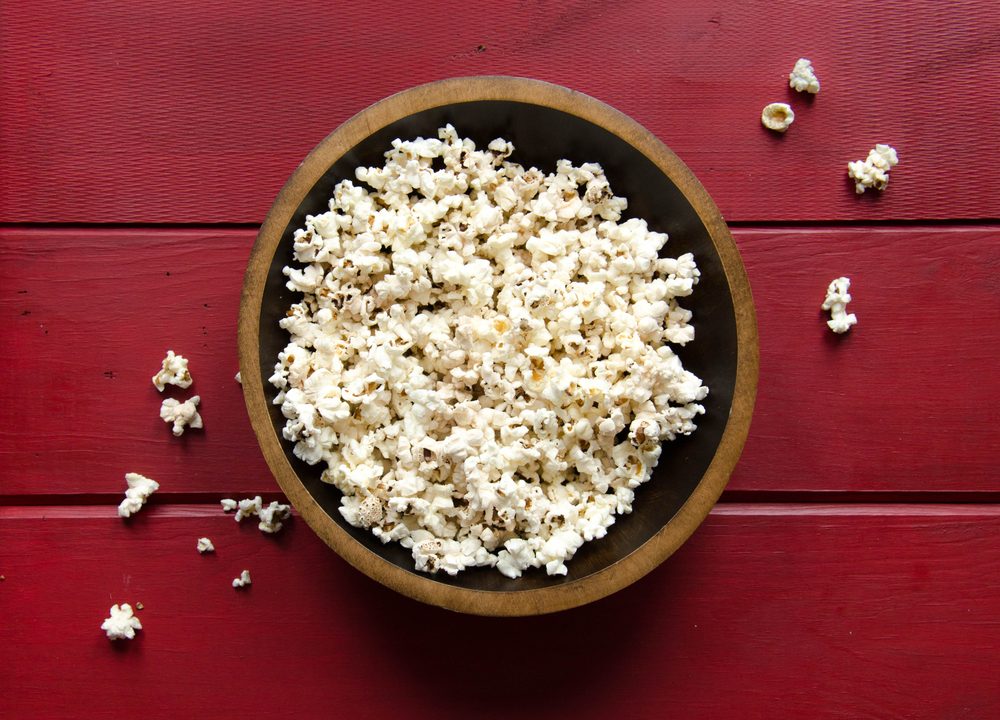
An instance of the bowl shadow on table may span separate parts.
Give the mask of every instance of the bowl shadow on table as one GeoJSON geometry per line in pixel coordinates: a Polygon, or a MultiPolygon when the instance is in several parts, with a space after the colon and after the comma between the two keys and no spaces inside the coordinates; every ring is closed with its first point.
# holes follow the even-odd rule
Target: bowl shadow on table
{"type": "MultiPolygon", "coordinates": [[[[419,697],[418,706],[440,712],[442,717],[557,717],[569,707],[611,710],[619,689],[636,669],[629,659],[635,646],[644,642],[651,624],[659,624],[654,615],[663,614],[664,582],[657,582],[657,595],[649,596],[650,585],[642,581],[609,597],[578,608],[547,615],[509,618],[458,614],[411,600],[376,584],[359,573],[349,571],[351,587],[337,587],[342,596],[350,595],[355,630],[367,636],[366,642],[383,649],[377,657],[387,692],[408,698],[419,697]],[[503,686],[512,688],[507,707],[497,704],[507,692],[503,686]],[[438,681],[428,684],[426,672],[439,672],[438,681]],[[438,692],[439,682],[447,682],[447,692],[438,692]]],[[[656,574],[669,571],[661,567],[656,574]]]]}

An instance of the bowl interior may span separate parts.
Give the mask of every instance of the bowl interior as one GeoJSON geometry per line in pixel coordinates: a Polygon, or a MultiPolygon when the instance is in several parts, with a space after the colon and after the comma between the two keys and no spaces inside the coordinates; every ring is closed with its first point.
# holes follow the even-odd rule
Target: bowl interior
{"type": "MultiPolygon", "coordinates": [[[[568,565],[569,575],[549,578],[542,569],[529,571],[517,580],[509,580],[493,569],[470,569],[454,577],[418,574],[434,582],[485,591],[526,591],[578,580],[603,569],[636,550],[670,521],[698,484],[715,453],[726,426],[733,398],[737,366],[737,332],[733,302],[720,256],[698,214],[678,188],[648,158],[617,135],[572,114],[539,105],[508,101],[478,101],[447,105],[412,114],[376,131],[341,157],[309,191],[286,228],[272,260],[264,289],[259,329],[261,377],[254,380],[262,384],[273,424],[279,429],[285,424],[279,408],[271,403],[277,391],[266,381],[289,337],[277,322],[301,295],[285,289],[282,267],[292,263],[292,234],[309,215],[325,212],[335,184],[346,177],[353,180],[355,167],[384,164],[384,153],[394,138],[436,137],[436,129],[450,122],[462,137],[469,137],[482,147],[497,136],[512,141],[516,149],[510,160],[551,173],[558,159],[601,163],[616,195],[627,197],[629,204],[625,217],[645,217],[652,229],[670,234],[662,253],[673,256],[693,252],[702,276],[694,294],[681,304],[694,312],[695,340],[686,347],[674,347],[686,367],[700,376],[710,389],[696,433],[666,444],[651,481],[637,489],[633,514],[618,517],[605,538],[584,544],[568,565]]],[[[291,443],[281,440],[285,454],[308,491],[331,518],[355,540],[397,566],[415,574],[411,553],[394,543],[384,545],[370,533],[350,526],[339,514],[340,491],[320,480],[322,466],[309,466],[293,456],[291,443]]]]}

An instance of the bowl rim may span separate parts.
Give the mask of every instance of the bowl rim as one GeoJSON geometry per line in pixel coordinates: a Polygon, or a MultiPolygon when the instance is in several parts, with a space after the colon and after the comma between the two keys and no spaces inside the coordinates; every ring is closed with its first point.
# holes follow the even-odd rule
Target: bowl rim
{"type": "Polygon", "coordinates": [[[279,193],[260,228],[247,265],[240,303],[238,341],[244,398],[252,426],[267,463],[284,493],[315,533],[347,562],[379,583],[422,602],[465,613],[498,616],[536,615],[572,608],[600,599],[637,581],[677,550],[704,520],[726,486],[748,435],[758,382],[759,356],[756,317],[749,283],[741,257],[722,216],[705,189],[681,160],[647,129],[611,106],[575,90],[534,79],[504,76],[454,77],[416,86],[383,99],[350,118],[319,143],[298,166],[279,193]],[[678,512],[645,543],[607,567],[577,580],[532,590],[496,591],[476,590],[444,584],[389,562],[351,537],[314,499],[289,463],[269,414],[263,387],[253,379],[260,377],[259,327],[265,280],[287,224],[310,189],[337,160],[372,133],[408,115],[444,105],[489,100],[511,101],[544,106],[577,116],[620,137],[645,156],[675,184],[696,211],[720,257],[736,315],[737,363],[732,405],[724,432],[708,468],[678,512]]]}

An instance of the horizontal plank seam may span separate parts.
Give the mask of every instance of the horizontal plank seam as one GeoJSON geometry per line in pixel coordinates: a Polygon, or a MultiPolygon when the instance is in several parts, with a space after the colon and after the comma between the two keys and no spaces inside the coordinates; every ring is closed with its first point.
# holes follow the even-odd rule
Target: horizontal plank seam
{"type": "Polygon", "coordinates": [[[204,229],[209,231],[228,230],[249,230],[256,233],[260,226],[259,222],[248,222],[244,223],[228,222],[213,223],[207,222],[134,223],[112,222],[103,223],[95,222],[60,222],[50,223],[28,222],[1,222],[0,231],[11,230],[27,230],[31,229],[48,230],[157,230],[155,231],[178,229],[190,230],[195,229],[204,229]]]}
{"type": "MultiPolygon", "coordinates": [[[[882,229],[956,228],[1000,228],[1000,216],[975,219],[938,219],[838,220],[817,220],[727,221],[728,227],[736,229],[754,229],[769,230],[814,228],[823,229],[877,228],[882,229]]],[[[100,223],[88,222],[74,223],[2,222],[0,226],[0,231],[37,230],[103,230],[142,231],[198,230],[212,231],[227,230],[245,230],[257,233],[260,223],[235,223],[231,222],[215,223],[204,222],[184,223],[171,222],[157,223],[126,223],[116,222],[100,223]]]]}
{"type": "MultiPolygon", "coordinates": [[[[741,491],[725,491],[718,504],[739,505],[787,504],[860,505],[878,505],[901,504],[909,505],[1000,504],[1000,491],[849,491],[827,490],[745,490],[741,491]]],[[[22,506],[27,507],[50,506],[100,506],[117,505],[123,497],[124,490],[120,493],[10,494],[0,496],[0,507],[22,506]]],[[[252,493],[236,490],[231,492],[196,492],[174,493],[160,491],[149,500],[150,505],[183,505],[212,504],[225,497],[246,497],[252,493]]],[[[284,495],[279,491],[260,493],[266,503],[274,500],[284,501],[284,495]]]]}
{"type": "MultiPolygon", "coordinates": [[[[710,514],[715,517],[732,516],[766,517],[771,516],[853,516],[976,517],[1000,518],[1000,505],[971,503],[939,504],[891,504],[763,503],[719,503],[710,514]]],[[[118,515],[114,506],[98,505],[66,506],[62,505],[0,506],[0,522],[19,519],[96,518],[114,518],[118,515]]],[[[157,519],[177,517],[233,517],[228,514],[224,515],[217,503],[162,504],[144,509],[137,517],[121,521],[131,523],[141,523],[157,519]]]]}
{"type": "Polygon", "coordinates": [[[956,227],[980,228],[1000,225],[1000,218],[985,217],[978,218],[950,219],[946,218],[874,220],[870,219],[848,220],[767,220],[727,221],[728,227],[739,229],[779,229],[784,227],[792,229],[821,227],[835,229],[858,227],[883,229],[900,228],[910,229],[924,227],[933,228],[956,227]]]}

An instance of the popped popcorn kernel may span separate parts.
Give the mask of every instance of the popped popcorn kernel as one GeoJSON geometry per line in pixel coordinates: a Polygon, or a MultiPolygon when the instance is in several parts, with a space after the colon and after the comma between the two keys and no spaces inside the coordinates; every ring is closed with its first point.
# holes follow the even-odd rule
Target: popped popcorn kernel
{"type": "Polygon", "coordinates": [[[291,506],[286,504],[281,504],[276,501],[272,501],[268,506],[260,509],[257,514],[259,518],[258,529],[267,534],[274,534],[278,532],[282,529],[284,521],[288,520],[291,516],[291,506]]]}
{"type": "Polygon", "coordinates": [[[856,314],[847,314],[846,309],[847,305],[852,299],[849,293],[850,281],[848,277],[840,277],[835,279],[829,284],[824,302],[820,309],[831,312],[831,319],[826,323],[833,332],[840,334],[847,332],[853,325],[857,324],[856,314]]]}
{"type": "Polygon", "coordinates": [[[101,629],[105,631],[109,640],[134,639],[136,630],[142,630],[142,625],[139,619],[135,617],[131,606],[125,602],[120,605],[116,604],[110,608],[110,616],[102,622],[101,629]]]}
{"type": "Polygon", "coordinates": [[[201,554],[210,553],[215,552],[215,548],[210,538],[204,537],[197,539],[197,551],[201,554]]]}
{"type": "Polygon", "coordinates": [[[789,86],[793,89],[799,92],[807,92],[811,94],[817,94],[820,90],[820,83],[815,74],[814,69],[810,60],[805,58],[800,58],[796,62],[791,73],[789,75],[789,86]]]}
{"type": "Polygon", "coordinates": [[[789,105],[784,103],[770,103],[763,108],[761,116],[761,123],[768,129],[781,133],[785,132],[794,120],[794,113],[789,105]]]}
{"type": "Polygon", "coordinates": [[[183,434],[186,427],[197,429],[203,428],[203,422],[196,408],[200,402],[200,397],[196,395],[183,402],[170,398],[164,399],[161,405],[160,416],[163,421],[172,425],[172,434],[179,437],[183,434]]]}
{"type": "Polygon", "coordinates": [[[136,513],[142,508],[152,493],[159,489],[159,483],[138,473],[126,473],[125,478],[127,485],[124,500],[118,505],[118,513],[120,517],[127,518],[136,513]]]}
{"type": "Polygon", "coordinates": [[[172,350],[168,350],[166,356],[162,362],[161,370],[152,377],[152,381],[157,390],[162,392],[167,384],[174,385],[186,389],[194,382],[188,368],[188,360],[180,355],[176,355],[172,350]]]}
{"type": "Polygon", "coordinates": [[[887,144],[876,144],[865,160],[852,161],[848,163],[848,176],[855,181],[855,193],[860,194],[864,193],[866,189],[873,188],[881,191],[885,189],[889,180],[889,171],[898,164],[898,155],[896,150],[887,144]]]}

